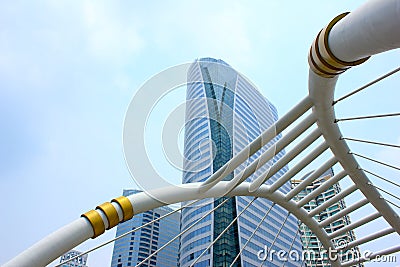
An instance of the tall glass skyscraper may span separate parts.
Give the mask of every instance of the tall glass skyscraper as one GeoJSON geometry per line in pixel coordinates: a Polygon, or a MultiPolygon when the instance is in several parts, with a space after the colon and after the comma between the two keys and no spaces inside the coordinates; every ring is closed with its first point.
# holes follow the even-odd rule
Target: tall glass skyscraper
{"type": "MultiPolygon", "coordinates": [[[[135,266],[144,260],[159,248],[179,234],[180,228],[179,223],[180,213],[176,212],[167,217],[146,226],[126,236],[115,241],[112,257],[111,267],[118,267],[135,266]]],[[[129,231],[139,227],[172,211],[170,207],[161,207],[136,215],[131,219],[117,226],[116,236],[119,236],[129,231]]],[[[153,256],[141,265],[142,267],[157,266],[164,267],[177,266],[178,262],[179,242],[180,241],[176,240],[153,256]]],[[[139,190],[124,190],[122,195],[126,196],[140,192],[139,190]]]]}
{"type": "MultiPolygon", "coordinates": [[[[277,120],[278,116],[275,107],[245,78],[223,61],[210,58],[204,58],[195,61],[189,69],[188,78],[184,148],[184,166],[183,183],[199,182],[205,180],[277,120]]],[[[266,247],[279,251],[297,250],[301,255],[301,244],[299,236],[297,219],[285,210],[276,205],[272,209],[253,237],[249,238],[273,203],[265,199],[257,199],[239,218],[234,224],[194,266],[229,266],[248,240],[251,239],[249,243],[244,249],[234,266],[258,266],[262,263],[256,254],[266,247]],[[277,239],[273,242],[277,233],[283,224],[283,228],[277,239]]],[[[222,232],[253,198],[249,197],[235,197],[230,199],[222,206],[205,218],[198,224],[182,235],[180,242],[180,266],[190,266],[194,261],[217,236],[222,232]]],[[[203,200],[197,207],[184,209],[181,218],[181,230],[184,230],[224,200],[225,198],[203,200]]],[[[225,179],[229,180],[238,174],[279,139],[278,136],[245,162],[225,179]]],[[[284,155],[283,151],[276,155],[272,161],[266,164],[246,180],[251,181],[267,170],[277,160],[284,155]]],[[[266,183],[272,183],[286,172],[288,167],[284,167],[266,183]]],[[[282,262],[274,257],[273,261],[267,260],[264,266],[282,266],[282,262]]],[[[280,188],[284,193],[290,191],[290,182],[280,188]]],[[[286,262],[284,266],[300,266],[302,262],[286,262]]]]}

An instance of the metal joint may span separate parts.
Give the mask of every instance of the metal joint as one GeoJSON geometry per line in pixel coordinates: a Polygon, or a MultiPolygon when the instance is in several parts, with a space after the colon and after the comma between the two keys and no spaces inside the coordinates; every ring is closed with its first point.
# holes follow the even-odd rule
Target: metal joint
{"type": "Polygon", "coordinates": [[[96,207],[96,209],[100,209],[106,216],[108,221],[108,225],[107,230],[112,228],[117,225],[118,225],[119,221],[119,218],[118,213],[114,206],[109,202],[106,202],[96,207]]]}
{"type": "Polygon", "coordinates": [[[92,227],[94,234],[92,237],[92,239],[93,239],[102,234],[105,232],[105,226],[102,218],[98,212],[94,210],[91,210],[81,215],[81,217],[83,217],[87,219],[90,223],[92,227]]]}
{"type": "Polygon", "coordinates": [[[113,198],[111,202],[116,202],[121,208],[123,212],[123,220],[120,222],[124,222],[132,218],[134,214],[133,206],[128,198],[124,196],[120,196],[120,197],[114,199],[113,198]]]}
{"type": "Polygon", "coordinates": [[[328,41],[329,34],[334,25],[344,17],[350,13],[346,12],[337,16],[324,28],[319,32],[310,49],[308,60],[311,70],[320,76],[327,78],[331,78],[342,73],[351,67],[358,65],[364,62],[370,58],[368,57],[364,58],[351,62],[342,61],[335,56],[332,52],[329,46],[328,41]]]}

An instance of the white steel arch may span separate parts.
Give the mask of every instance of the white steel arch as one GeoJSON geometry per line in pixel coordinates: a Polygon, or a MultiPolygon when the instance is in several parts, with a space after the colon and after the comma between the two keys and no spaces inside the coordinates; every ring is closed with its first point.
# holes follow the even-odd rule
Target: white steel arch
{"type": "MultiPolygon", "coordinates": [[[[352,13],[339,15],[319,33],[311,48],[309,56],[310,71],[309,78],[309,94],[269,129],[203,183],[186,184],[179,187],[156,189],[149,194],[141,193],[127,197],[120,197],[105,203],[86,213],[80,218],[50,235],[5,264],[5,266],[45,266],[61,255],[89,238],[94,238],[121,222],[131,219],[133,215],[165,205],[155,199],[164,199],[168,204],[207,198],[225,196],[252,196],[266,198],[281,206],[293,214],[313,231],[322,243],[325,249],[341,250],[332,242],[339,235],[382,217],[390,227],[374,234],[367,234],[348,244],[348,248],[363,244],[393,233],[400,235],[400,217],[383,197],[360,167],[343,138],[336,122],[334,106],[334,95],[335,85],[339,75],[352,66],[360,64],[375,54],[400,47],[400,0],[374,0],[368,2],[352,13]],[[353,183],[336,196],[314,210],[308,211],[302,208],[311,198],[334,183],[338,182],[345,177],[350,177],[353,183]],[[247,167],[241,174],[229,181],[221,181],[224,177],[233,172],[241,163],[289,126],[297,122],[297,125],[276,143],[276,151],[267,150],[252,164],[247,167]],[[286,195],[277,190],[324,152],[330,150],[333,156],[295,187],[286,195]],[[318,223],[313,217],[340,199],[355,192],[361,192],[363,196],[360,200],[337,214],[318,223]],[[351,213],[366,205],[374,206],[375,212],[331,233],[327,233],[323,227],[338,218],[351,213]],[[268,172],[251,182],[244,182],[247,177],[307,130],[311,132],[272,166],[268,172]],[[293,200],[297,194],[335,164],[340,165],[343,169],[329,180],[324,182],[318,189],[299,201],[293,200]],[[318,139],[323,139],[308,155],[304,157],[284,175],[268,187],[265,183],[270,177],[318,139]],[[308,112],[304,119],[298,119],[308,112]]],[[[400,245],[371,254],[369,259],[400,251],[400,245]]],[[[337,260],[331,262],[332,266],[350,266],[358,262],[363,262],[369,260],[361,257],[352,261],[344,262],[337,260]]]]}

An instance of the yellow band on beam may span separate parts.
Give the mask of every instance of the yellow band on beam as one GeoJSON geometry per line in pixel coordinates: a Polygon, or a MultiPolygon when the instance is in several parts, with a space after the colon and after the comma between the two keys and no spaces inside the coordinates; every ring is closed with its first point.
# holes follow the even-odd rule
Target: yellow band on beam
{"type": "MultiPolygon", "coordinates": [[[[101,216],[97,210],[91,210],[81,215],[81,216],[87,219],[90,223],[92,227],[94,233],[92,237],[93,239],[105,232],[105,224],[101,216]]],[[[95,208],[102,211],[106,216],[108,221],[108,225],[107,230],[115,226],[120,222],[117,209],[109,202],[106,202],[95,208]]],[[[114,199],[110,202],[116,202],[121,208],[123,213],[123,218],[121,222],[127,221],[132,218],[134,214],[133,207],[129,199],[125,196],[121,196],[114,199]]]]}
{"type": "Polygon", "coordinates": [[[112,228],[117,225],[118,225],[119,221],[119,218],[118,213],[114,206],[109,202],[106,202],[95,208],[100,210],[103,211],[106,216],[108,221],[108,225],[107,230],[112,228]]]}
{"type": "Polygon", "coordinates": [[[114,202],[118,203],[121,208],[123,212],[123,221],[121,222],[124,222],[131,219],[133,217],[134,213],[133,207],[130,201],[127,197],[123,196],[121,196],[119,197],[114,199],[110,202],[114,202]]]}
{"type": "Polygon", "coordinates": [[[331,78],[342,73],[351,67],[358,65],[366,61],[369,57],[350,62],[343,61],[337,58],[332,52],[329,46],[328,41],[329,34],[334,25],[348,14],[348,12],[339,15],[334,18],[327,26],[320,31],[313,43],[310,49],[308,60],[311,70],[320,76],[328,78],[331,78]]]}
{"type": "Polygon", "coordinates": [[[90,223],[93,229],[94,234],[91,238],[95,238],[105,232],[105,226],[102,218],[98,212],[94,210],[91,210],[81,215],[81,217],[83,217],[87,219],[90,223]]]}

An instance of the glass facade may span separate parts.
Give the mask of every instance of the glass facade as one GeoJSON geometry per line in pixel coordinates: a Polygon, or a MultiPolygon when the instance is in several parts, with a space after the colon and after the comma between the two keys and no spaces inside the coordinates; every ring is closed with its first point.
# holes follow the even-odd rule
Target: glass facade
{"type": "MultiPolygon", "coordinates": [[[[278,116],[276,109],[252,84],[223,61],[210,58],[196,60],[189,69],[188,76],[184,154],[185,158],[184,165],[183,183],[200,182],[205,180],[277,120],[278,116]]],[[[180,266],[189,266],[204,250],[222,232],[253,198],[249,197],[235,197],[230,199],[224,204],[183,235],[180,242],[180,266]],[[201,229],[201,233],[194,234],[201,229]]],[[[272,203],[264,199],[257,199],[239,218],[226,233],[221,236],[210,250],[197,262],[194,266],[229,266],[251,235],[272,203]]],[[[287,211],[275,205],[268,216],[243,251],[241,256],[234,266],[259,266],[261,262],[257,257],[257,252],[272,244],[275,235],[279,230],[287,216],[287,211]]],[[[298,228],[298,223],[296,218],[290,214],[273,248],[279,249],[288,251],[293,241],[293,250],[301,251],[301,245],[300,238],[295,238],[298,228]]],[[[183,231],[203,215],[215,207],[225,199],[203,199],[200,206],[184,209],[182,213],[181,226],[183,231]]],[[[243,170],[279,139],[279,135],[224,179],[229,180],[235,175],[240,175],[243,170]]],[[[247,178],[249,182],[267,171],[272,164],[285,154],[281,150],[273,159],[247,178]]],[[[266,182],[270,184],[287,171],[286,166],[266,182]]],[[[276,259],[265,264],[269,266],[282,266],[282,262],[276,259]]],[[[285,193],[290,190],[290,182],[280,188],[285,193]]],[[[301,266],[300,262],[287,262],[285,266],[301,266]]]]}
{"type": "MultiPolygon", "coordinates": [[[[126,236],[115,241],[113,250],[111,266],[118,267],[135,266],[144,260],[162,246],[179,234],[180,230],[179,222],[180,213],[176,212],[169,216],[146,226],[126,236]]],[[[172,211],[170,207],[161,207],[136,215],[130,220],[118,225],[116,235],[119,236],[156,219],[172,211]]],[[[164,267],[171,266],[177,266],[178,262],[179,242],[180,241],[176,240],[143,263],[141,266],[160,266],[164,267]]],[[[140,192],[137,190],[124,190],[122,195],[126,196],[140,192]]]]}

